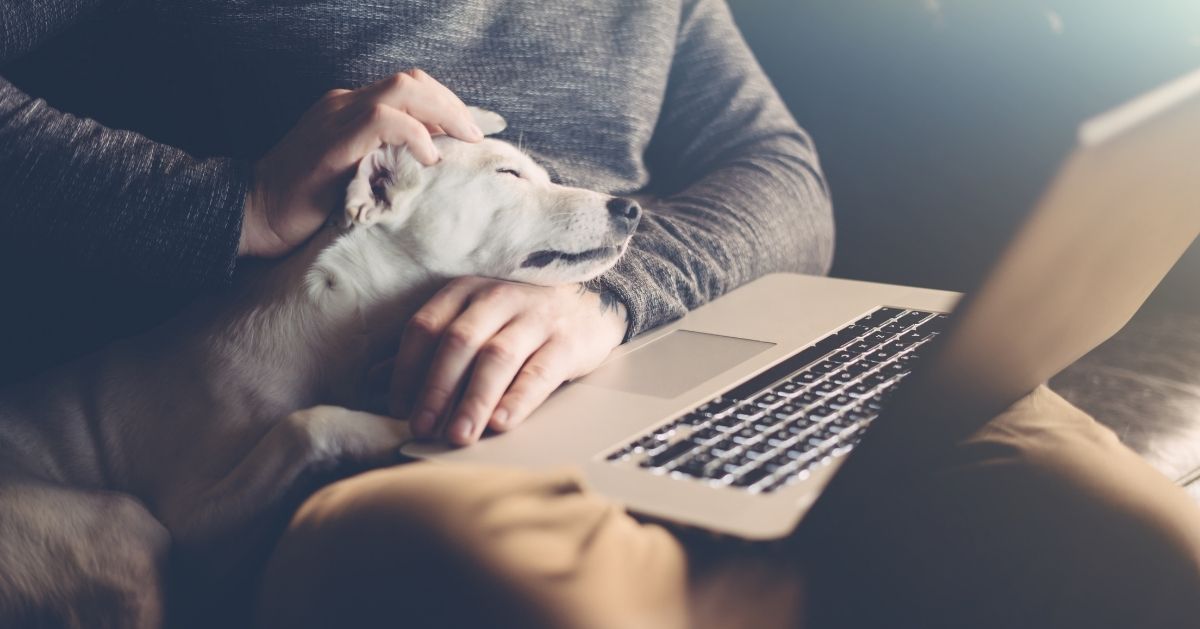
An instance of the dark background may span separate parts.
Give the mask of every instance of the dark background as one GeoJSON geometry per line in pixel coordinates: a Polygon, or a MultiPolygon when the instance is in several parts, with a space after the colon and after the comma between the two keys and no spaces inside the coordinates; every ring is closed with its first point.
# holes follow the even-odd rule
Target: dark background
{"type": "MultiPolygon", "coordinates": [[[[1200,3],[1193,0],[1110,1],[948,0],[869,1],[731,0],[740,27],[802,125],[814,134],[833,192],[839,233],[834,275],[957,290],[966,289],[1027,210],[1071,146],[1077,124],[1163,82],[1200,67],[1200,3]]],[[[1157,303],[1200,309],[1200,247],[1194,247],[1156,297],[1157,303]]]]}
{"type": "MultiPolygon", "coordinates": [[[[1071,145],[1078,122],[1200,65],[1200,3],[1193,0],[1100,1],[954,0],[731,0],[739,25],[801,124],[814,135],[833,190],[838,227],[837,276],[957,290],[967,289],[1037,196],[1071,145]]],[[[187,34],[164,31],[134,14],[101,15],[68,31],[34,53],[0,68],[2,75],[61,109],[99,119],[109,126],[134,129],[202,156],[212,153],[220,138],[217,114],[201,105],[213,77],[170,41],[187,34]]],[[[132,285],[101,270],[58,265],[54,252],[0,252],[0,281],[21,297],[1,306],[0,317],[42,317],[26,333],[1,324],[0,355],[22,344],[46,364],[89,349],[111,336],[133,333],[176,309],[195,288],[132,285]],[[65,291],[80,299],[60,301],[65,291]]],[[[1156,307],[1200,311],[1200,246],[1193,249],[1152,300],[1156,307]]],[[[1,361],[0,382],[40,366],[35,362],[1,361]]]]}

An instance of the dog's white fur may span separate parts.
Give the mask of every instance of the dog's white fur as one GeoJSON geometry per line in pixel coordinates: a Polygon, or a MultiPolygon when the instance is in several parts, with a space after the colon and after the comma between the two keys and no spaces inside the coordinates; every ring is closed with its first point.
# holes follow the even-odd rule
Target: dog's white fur
{"type": "MultiPolygon", "coordinates": [[[[625,249],[636,219],[620,221],[607,209],[608,195],[553,184],[543,169],[515,147],[491,138],[475,145],[439,137],[442,162],[425,168],[403,149],[384,147],[365,157],[348,190],[344,225],[327,227],[294,256],[262,268],[226,294],[195,306],[168,324],[0,393],[0,626],[152,627],[162,622],[161,583],[169,544],[201,565],[195,569],[216,575],[231,567],[248,543],[246,535],[277,511],[300,480],[346,463],[364,466],[388,463],[409,434],[405,422],[321,404],[358,405],[369,365],[394,350],[399,331],[412,312],[452,276],[479,275],[547,285],[588,280],[611,266],[625,249]]],[[[501,117],[475,109],[476,121],[490,134],[504,128],[501,117]]]]}

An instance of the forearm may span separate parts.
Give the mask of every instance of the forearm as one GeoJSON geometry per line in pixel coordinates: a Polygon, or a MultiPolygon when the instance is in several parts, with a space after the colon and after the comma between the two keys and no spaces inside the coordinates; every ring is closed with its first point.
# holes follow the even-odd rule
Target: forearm
{"type": "Polygon", "coordinates": [[[691,0],[683,5],[677,47],[660,121],[646,158],[654,176],[653,189],[666,192],[665,200],[649,206],[630,250],[615,269],[602,278],[602,286],[627,306],[630,322],[627,338],[683,315],[687,311],[763,274],[781,271],[825,273],[830,267],[833,245],[833,222],[829,196],[812,141],[793,119],[737,32],[727,7],[719,0],[691,0]]]}
{"type": "Polygon", "coordinates": [[[250,176],[248,165],[225,159],[196,159],[179,150],[159,144],[132,132],[108,129],[96,122],[59,112],[0,78],[0,225],[0,239],[36,250],[42,246],[59,257],[75,257],[80,263],[99,262],[114,270],[152,279],[212,284],[224,281],[232,274],[241,230],[242,211],[250,176]]]}
{"type": "Polygon", "coordinates": [[[600,287],[626,306],[629,322],[626,338],[668,322],[750,280],[772,272],[826,273],[831,263],[833,248],[833,224],[829,197],[819,172],[803,159],[799,139],[784,137],[746,147],[746,155],[736,156],[682,192],[649,206],[630,249],[618,266],[601,278],[600,287]]]}

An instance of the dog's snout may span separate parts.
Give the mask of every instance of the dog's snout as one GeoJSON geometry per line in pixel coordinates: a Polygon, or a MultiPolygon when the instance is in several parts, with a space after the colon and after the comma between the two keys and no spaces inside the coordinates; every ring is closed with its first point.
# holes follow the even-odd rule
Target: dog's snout
{"type": "Polygon", "coordinates": [[[631,199],[620,197],[614,197],[607,202],[607,208],[613,217],[632,221],[640,219],[641,209],[638,203],[631,199]]]}
{"type": "Polygon", "coordinates": [[[614,197],[608,201],[606,205],[609,212],[611,220],[616,231],[623,234],[631,234],[638,224],[641,214],[641,209],[638,203],[631,199],[620,197],[614,197]]]}

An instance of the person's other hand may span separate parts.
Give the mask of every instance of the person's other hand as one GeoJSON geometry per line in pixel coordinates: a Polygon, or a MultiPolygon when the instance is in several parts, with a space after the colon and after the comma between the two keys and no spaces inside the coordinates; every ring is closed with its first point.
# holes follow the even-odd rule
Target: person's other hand
{"type": "Polygon", "coordinates": [[[431,136],[444,133],[465,141],[476,142],[484,138],[464,103],[450,90],[421,70],[411,70],[356,90],[337,89],[327,93],[305,113],[283,139],[255,164],[253,186],[246,199],[239,254],[273,258],[287,253],[307,239],[324,223],[342,194],[356,164],[371,151],[383,144],[406,146],[422,164],[431,165],[440,159],[431,136]]]}
{"type": "Polygon", "coordinates": [[[476,441],[487,427],[500,432],[516,427],[562,383],[593,371],[623,339],[628,323],[623,305],[577,284],[557,287],[535,286],[491,279],[473,277],[454,280],[422,307],[410,320],[402,335],[391,383],[392,412],[401,417],[411,412],[413,433],[420,438],[443,438],[455,445],[467,445],[476,441]],[[458,392],[462,391],[461,401],[455,404],[458,392]]]}

